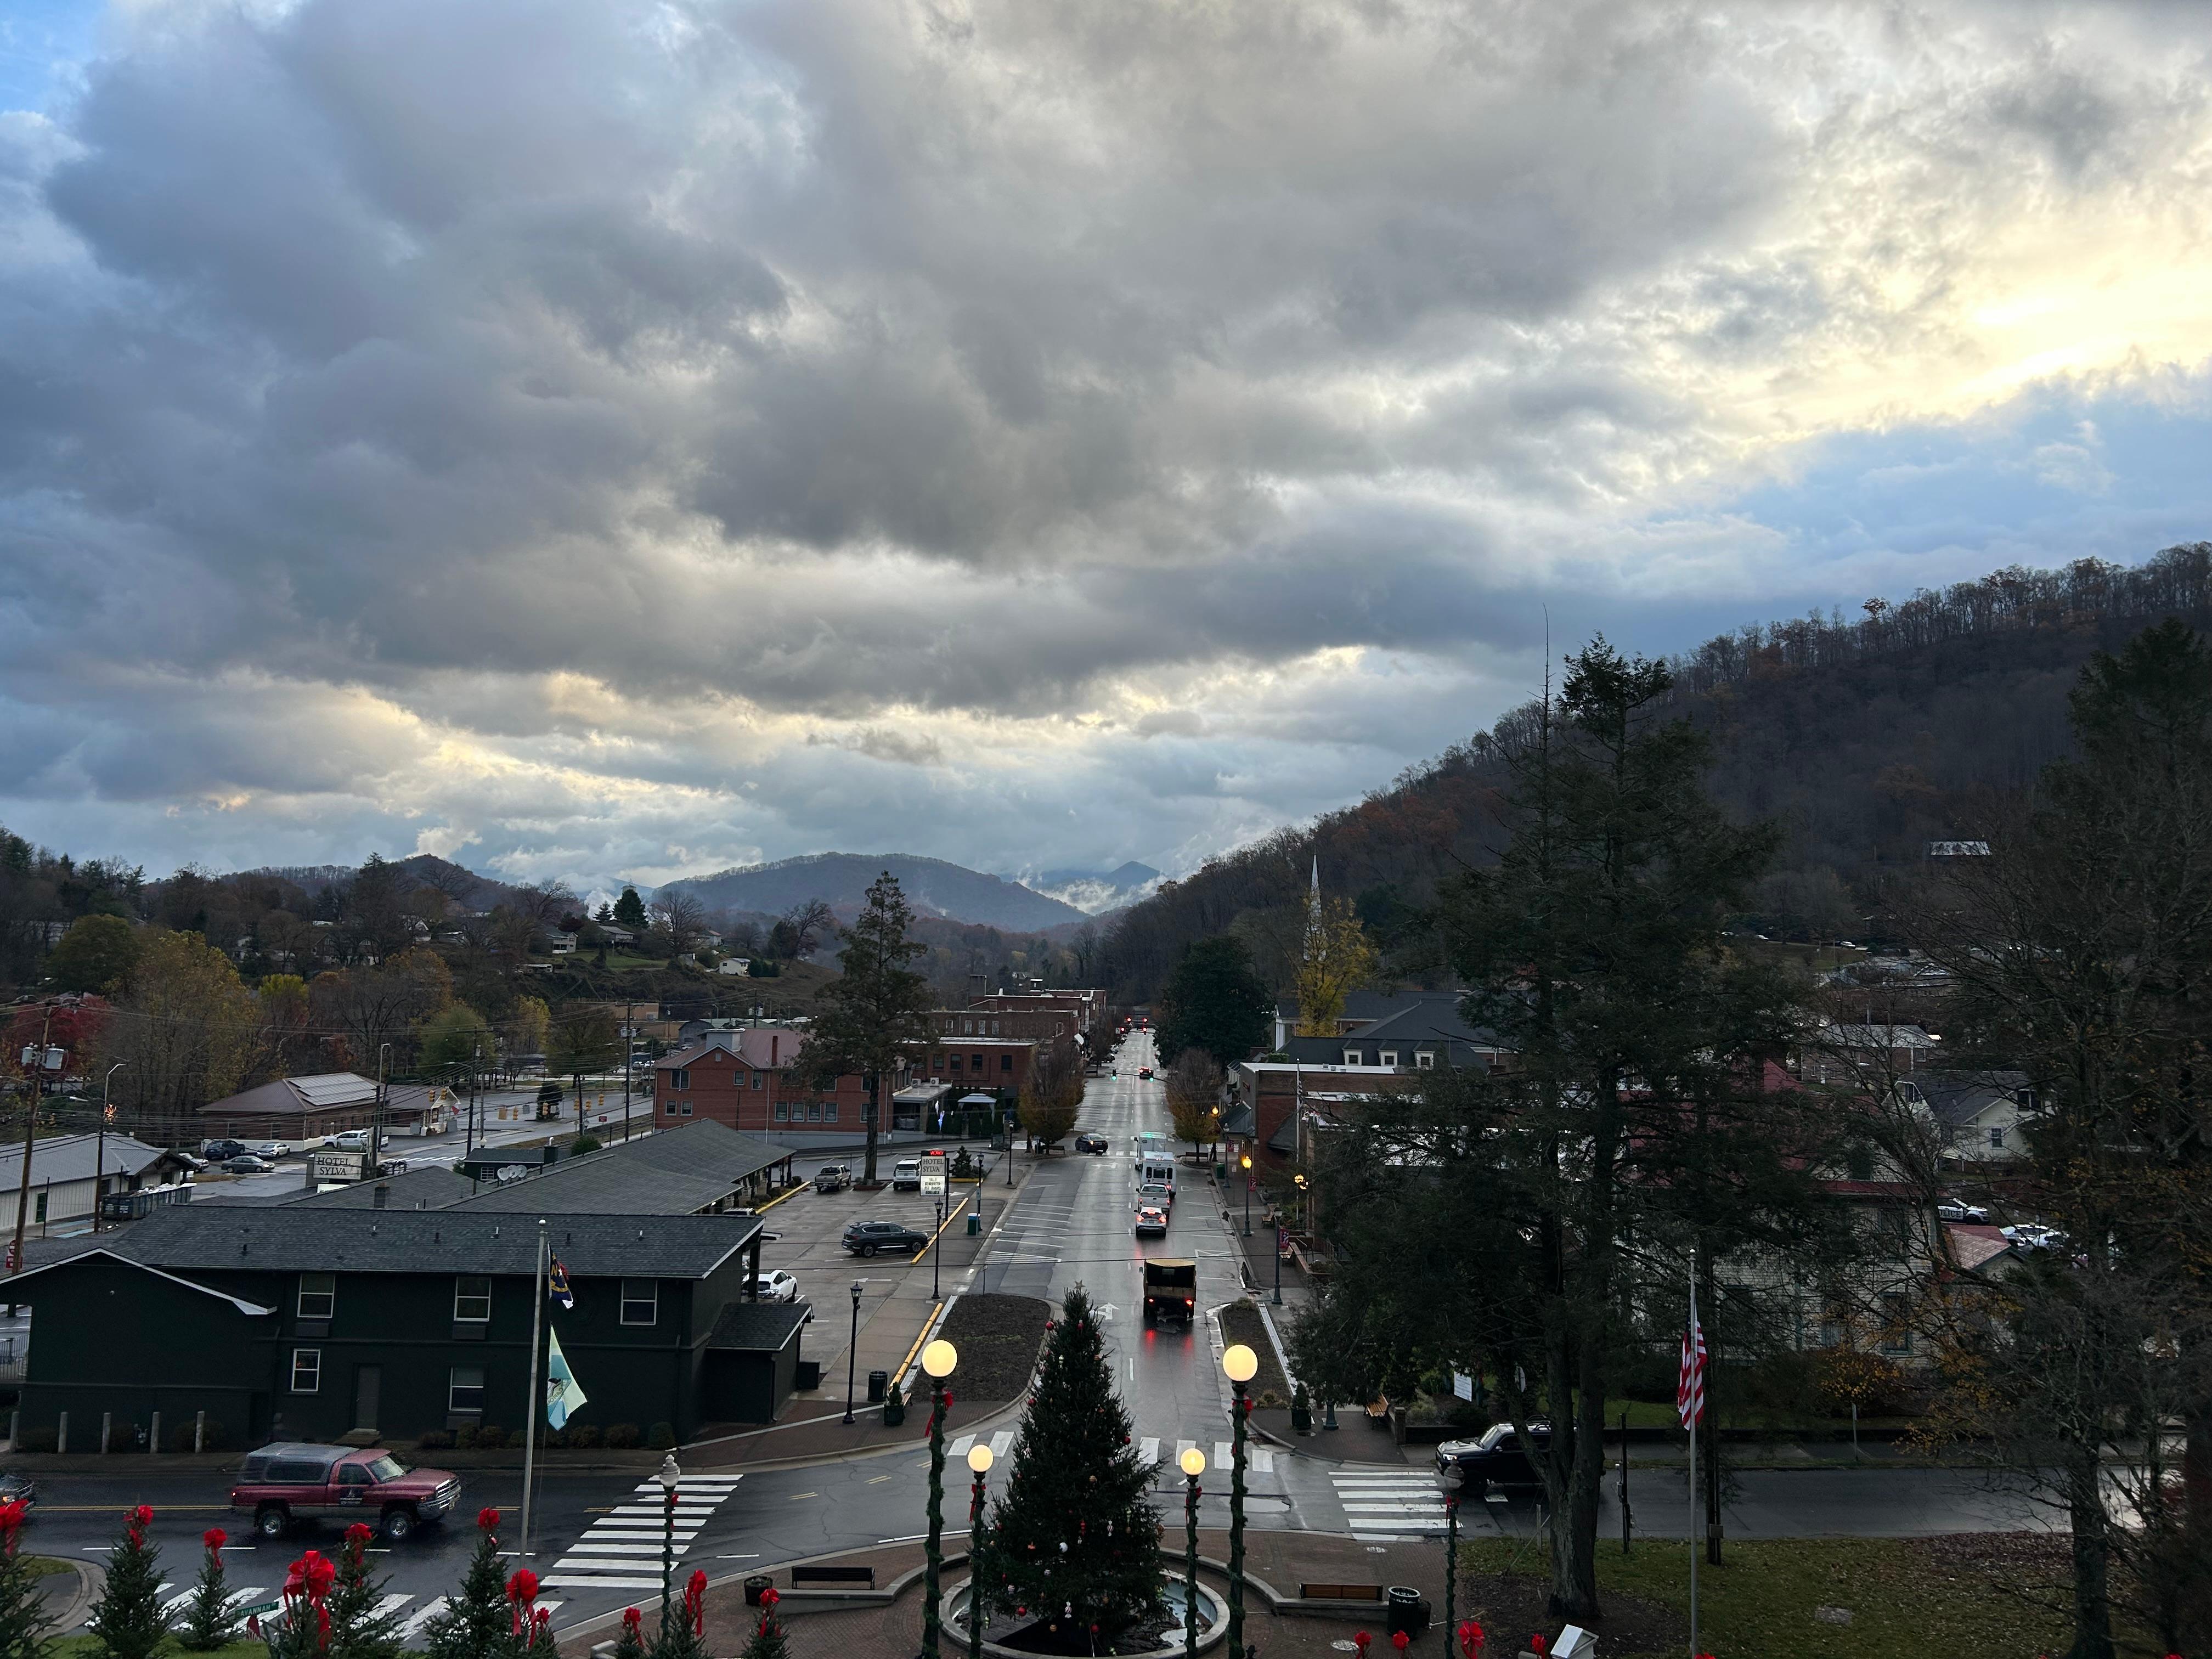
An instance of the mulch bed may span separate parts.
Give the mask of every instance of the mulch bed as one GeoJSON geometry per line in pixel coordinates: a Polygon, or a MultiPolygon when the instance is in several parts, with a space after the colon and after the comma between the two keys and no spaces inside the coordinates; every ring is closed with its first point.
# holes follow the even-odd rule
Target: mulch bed
{"type": "Polygon", "coordinates": [[[1004,1294],[967,1294],[954,1304],[939,1334],[957,1350],[958,1360],[951,1384],[957,1399],[973,1401],[1011,1400],[1022,1393],[1030,1382],[1050,1311],[1048,1304],[1040,1298],[1004,1294]]]}
{"type": "Polygon", "coordinates": [[[1289,1384],[1278,1361],[1261,1313],[1254,1303],[1240,1300],[1222,1309],[1221,1320],[1225,1340],[1231,1345],[1241,1342],[1251,1347],[1259,1360],[1258,1371],[1249,1387],[1256,1402],[1287,1407],[1291,1402],[1289,1384]]]}
{"type": "MultiPolygon", "coordinates": [[[[1548,1580],[1542,1577],[1469,1573],[1461,1577],[1455,1613],[1459,1620],[1474,1620],[1485,1628],[1488,1654],[1513,1654],[1527,1647],[1529,1634],[1540,1632],[1548,1639],[1557,1635],[1560,1621],[1547,1611],[1548,1580]]],[[[1654,1653],[1686,1651],[1688,1632],[1687,1618],[1670,1608],[1617,1590],[1608,1590],[1602,1598],[1602,1615],[1591,1628],[1600,1638],[1601,1653],[1654,1653]]],[[[1441,1621],[1442,1607],[1437,1607],[1434,1616],[1441,1621]]]]}

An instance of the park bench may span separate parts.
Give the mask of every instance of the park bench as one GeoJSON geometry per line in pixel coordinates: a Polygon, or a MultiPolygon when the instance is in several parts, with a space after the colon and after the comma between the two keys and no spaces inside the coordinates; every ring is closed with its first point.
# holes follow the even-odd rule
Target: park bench
{"type": "Polygon", "coordinates": [[[857,1585],[870,1589],[874,1589],[874,1568],[867,1565],[795,1565],[791,1569],[793,1588],[815,1584],[857,1585]]]}

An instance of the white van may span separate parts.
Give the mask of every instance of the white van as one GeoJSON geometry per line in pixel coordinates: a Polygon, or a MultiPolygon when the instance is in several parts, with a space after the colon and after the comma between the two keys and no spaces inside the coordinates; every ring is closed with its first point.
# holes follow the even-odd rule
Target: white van
{"type": "Polygon", "coordinates": [[[1155,1155],[1140,1156],[1137,1161],[1136,1186],[1164,1185],[1172,1192],[1176,1185],[1175,1165],[1172,1160],[1155,1155]]]}

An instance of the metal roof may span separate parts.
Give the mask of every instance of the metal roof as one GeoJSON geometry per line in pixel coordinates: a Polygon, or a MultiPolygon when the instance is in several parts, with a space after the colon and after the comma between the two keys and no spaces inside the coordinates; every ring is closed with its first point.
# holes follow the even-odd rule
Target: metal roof
{"type": "MultiPolygon", "coordinates": [[[[92,1133],[44,1137],[33,1144],[30,1174],[33,1186],[92,1180],[98,1160],[101,1174],[137,1176],[165,1158],[164,1151],[111,1130],[105,1137],[105,1153],[100,1152],[100,1135],[92,1133]]],[[[0,1191],[13,1194],[21,1184],[22,1150],[20,1142],[0,1148],[0,1191]]]]}
{"type": "MultiPolygon", "coordinates": [[[[196,1206],[166,1207],[116,1233],[102,1235],[103,1247],[125,1260],[177,1273],[221,1271],[473,1273],[527,1277],[534,1273],[538,1241],[536,1218],[455,1211],[384,1211],[289,1205],[267,1207],[196,1206]]],[[[751,1217],[562,1215],[548,1219],[551,1247],[574,1277],[703,1278],[751,1241],[761,1224],[751,1217]]]]}
{"type": "Polygon", "coordinates": [[[803,1303],[735,1302],[725,1304],[708,1338],[708,1348],[775,1353],[789,1344],[805,1322],[810,1309],[803,1303]]]}
{"type": "Polygon", "coordinates": [[[690,1216],[729,1197],[751,1176],[796,1157],[795,1150],[741,1133],[710,1119],[613,1143],[582,1157],[565,1158],[538,1174],[459,1198],[454,1208],[510,1213],[690,1216]]]}
{"type": "Polygon", "coordinates": [[[283,1080],[309,1104],[317,1108],[344,1105],[374,1100],[378,1088],[375,1081],[351,1072],[293,1077],[283,1080]]]}

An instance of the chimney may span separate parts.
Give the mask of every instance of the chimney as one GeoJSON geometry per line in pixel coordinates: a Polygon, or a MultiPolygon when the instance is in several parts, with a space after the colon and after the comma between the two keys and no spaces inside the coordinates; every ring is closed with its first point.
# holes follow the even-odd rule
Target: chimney
{"type": "Polygon", "coordinates": [[[780,1044],[780,1034],[771,1032],[771,1049],[770,1069],[775,1069],[778,1064],[780,1044]]]}
{"type": "Polygon", "coordinates": [[[375,1184],[373,1194],[373,1208],[379,1210],[385,1209],[388,1205],[389,1190],[388,1182],[380,1180],[375,1184]]]}

